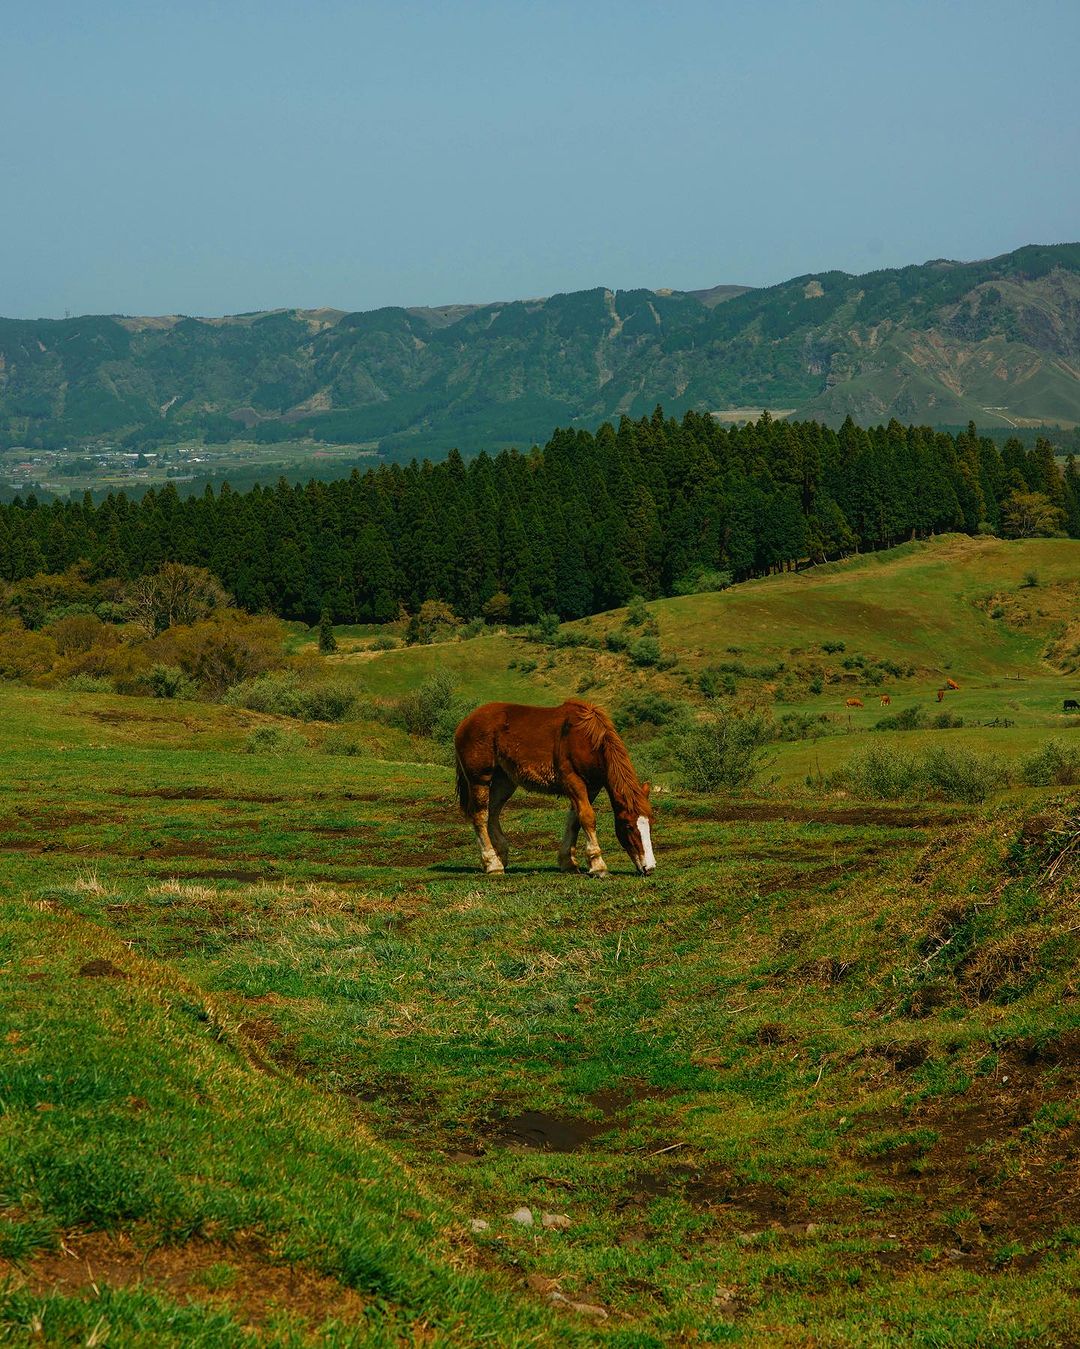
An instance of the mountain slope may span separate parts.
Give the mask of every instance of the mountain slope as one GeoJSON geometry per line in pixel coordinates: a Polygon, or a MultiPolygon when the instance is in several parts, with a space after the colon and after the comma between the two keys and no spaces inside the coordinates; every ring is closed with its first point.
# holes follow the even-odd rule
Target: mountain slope
{"type": "Polygon", "coordinates": [[[62,320],[0,320],[0,444],[128,436],[138,444],[204,432],[221,440],[252,428],[265,441],[309,434],[328,440],[375,443],[430,452],[544,438],[554,424],[590,424],[623,414],[640,415],[661,401],[668,410],[785,407],[830,421],[899,419],[936,424],[1020,425],[1080,422],[1080,244],[1029,247],[975,264],[940,261],[857,276],[837,271],[803,276],[763,290],[723,285],[699,292],[610,291],[603,288],[527,301],[344,313],[337,310],[283,310],[218,319],[86,317],[62,320]]]}

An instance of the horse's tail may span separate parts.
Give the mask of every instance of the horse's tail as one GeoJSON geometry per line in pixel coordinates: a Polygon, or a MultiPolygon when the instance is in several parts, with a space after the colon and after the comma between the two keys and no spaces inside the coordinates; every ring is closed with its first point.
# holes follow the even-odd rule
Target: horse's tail
{"type": "Polygon", "coordinates": [[[460,755],[456,753],[455,757],[456,769],[456,787],[459,805],[463,814],[470,816],[473,812],[473,797],[471,785],[465,771],[460,755]]]}

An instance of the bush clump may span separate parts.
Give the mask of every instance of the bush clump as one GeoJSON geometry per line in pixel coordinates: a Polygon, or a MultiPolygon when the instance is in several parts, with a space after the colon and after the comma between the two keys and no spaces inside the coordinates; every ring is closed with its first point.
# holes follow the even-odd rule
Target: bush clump
{"type": "Polygon", "coordinates": [[[970,804],[983,802],[991,793],[1008,784],[1008,772],[998,757],[959,748],[932,747],[919,754],[906,754],[891,747],[871,745],[855,754],[844,767],[827,780],[827,785],[842,788],[857,796],[869,799],[893,800],[934,798],[970,804]]]}
{"type": "Polygon", "coordinates": [[[662,658],[662,654],[659,642],[655,637],[642,636],[629,647],[628,652],[629,659],[633,665],[643,668],[654,667],[660,665],[662,658]]]}
{"type": "Polygon", "coordinates": [[[674,740],[674,757],[688,786],[697,791],[745,790],[761,775],[769,760],[764,748],[773,737],[774,731],[770,719],[761,713],[739,714],[729,710],[717,710],[696,722],[674,740]]]}
{"type": "Polygon", "coordinates": [[[144,683],[151,696],[162,699],[193,698],[196,692],[195,685],[180,667],[171,665],[155,664],[144,677],[144,683]]]}
{"type": "Polygon", "coordinates": [[[343,721],[354,709],[356,699],[351,690],[333,683],[303,684],[294,671],[278,671],[266,673],[236,685],[225,694],[222,701],[230,706],[307,721],[343,721]]]}
{"type": "Polygon", "coordinates": [[[674,595],[685,596],[725,590],[733,584],[734,574],[730,571],[700,566],[675,581],[673,587],[674,595]]]}
{"type": "Polygon", "coordinates": [[[247,738],[244,744],[244,752],[251,754],[285,754],[298,752],[306,747],[306,742],[303,737],[294,732],[288,731],[276,726],[258,726],[247,738]]]}
{"type": "Polygon", "coordinates": [[[923,710],[917,705],[912,705],[893,714],[882,717],[876,721],[874,729],[883,731],[900,730],[914,730],[922,726],[925,720],[923,710]]]}
{"type": "Polygon", "coordinates": [[[683,704],[652,691],[646,691],[631,695],[624,699],[615,712],[614,718],[617,728],[622,731],[646,724],[659,728],[673,724],[685,716],[687,710],[683,704]]]}
{"type": "Polygon", "coordinates": [[[1021,776],[1028,786],[1080,786],[1080,746],[1069,744],[1057,737],[1048,741],[1021,762],[1021,776]]]}
{"type": "Polygon", "coordinates": [[[399,699],[390,714],[390,720],[410,734],[436,739],[445,742],[451,740],[463,710],[455,696],[455,682],[446,671],[438,671],[420,685],[399,699]]]}

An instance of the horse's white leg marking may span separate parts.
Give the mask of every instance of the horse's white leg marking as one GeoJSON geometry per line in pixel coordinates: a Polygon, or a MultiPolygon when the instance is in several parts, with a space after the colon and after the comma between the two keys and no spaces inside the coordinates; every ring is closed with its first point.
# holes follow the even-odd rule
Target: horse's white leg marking
{"type": "Polygon", "coordinates": [[[504,872],[504,865],[492,844],[488,828],[488,813],[486,807],[476,811],[473,817],[473,822],[481,852],[481,856],[485,873],[490,874],[496,874],[504,872]]]}
{"type": "Polygon", "coordinates": [[[644,852],[641,864],[644,869],[650,871],[655,869],[656,864],[651,842],[651,834],[649,821],[646,817],[642,816],[637,819],[637,825],[641,838],[644,852]]]}
{"type": "Polygon", "coordinates": [[[586,852],[589,862],[589,874],[593,876],[599,876],[607,873],[607,867],[602,855],[594,823],[592,827],[584,826],[587,840],[586,852]]]}
{"type": "Polygon", "coordinates": [[[563,836],[558,856],[560,870],[570,872],[577,872],[577,866],[575,848],[580,828],[576,810],[572,805],[569,810],[563,836]]]}

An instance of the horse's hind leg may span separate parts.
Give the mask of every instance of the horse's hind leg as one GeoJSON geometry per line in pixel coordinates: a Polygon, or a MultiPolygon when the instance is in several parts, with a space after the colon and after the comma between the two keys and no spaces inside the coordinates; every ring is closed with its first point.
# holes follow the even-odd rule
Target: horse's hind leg
{"type": "Polygon", "coordinates": [[[516,789],[516,785],[506,774],[500,773],[493,778],[490,789],[488,812],[488,829],[493,846],[504,869],[508,864],[509,842],[501,826],[501,811],[516,789]]]}
{"type": "Polygon", "coordinates": [[[485,873],[490,874],[501,874],[504,870],[504,865],[493,845],[489,833],[489,787],[485,785],[474,785],[472,791],[473,802],[472,821],[480,848],[482,861],[485,873]]]}

